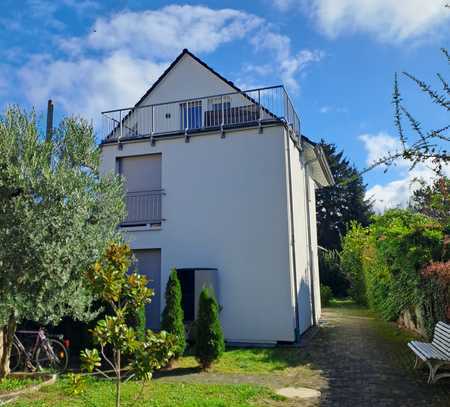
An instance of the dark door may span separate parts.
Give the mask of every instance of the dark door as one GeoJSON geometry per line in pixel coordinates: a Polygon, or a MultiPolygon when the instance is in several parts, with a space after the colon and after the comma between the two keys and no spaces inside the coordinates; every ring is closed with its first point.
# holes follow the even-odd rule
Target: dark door
{"type": "Polygon", "coordinates": [[[150,304],[146,305],[146,324],[147,328],[157,331],[160,329],[161,301],[161,253],[160,249],[146,249],[144,250],[133,250],[134,254],[137,259],[137,263],[136,266],[140,274],[146,275],[149,280],[149,287],[154,290],[154,295],[150,304]]]}
{"type": "Polygon", "coordinates": [[[195,269],[177,269],[177,273],[180,283],[182,294],[182,306],[184,313],[184,322],[191,322],[195,320],[195,269]]]}

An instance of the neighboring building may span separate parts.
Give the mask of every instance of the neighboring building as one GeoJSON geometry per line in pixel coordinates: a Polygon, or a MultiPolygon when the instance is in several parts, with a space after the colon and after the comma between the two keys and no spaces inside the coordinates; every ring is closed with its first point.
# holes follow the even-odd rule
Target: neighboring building
{"type": "Polygon", "coordinates": [[[184,306],[187,319],[194,319],[198,293],[205,282],[213,286],[221,306],[220,317],[226,339],[231,342],[262,343],[294,341],[318,320],[321,311],[320,300],[315,204],[315,188],[332,184],[333,179],[321,149],[308,139],[300,135],[300,122],[282,85],[243,92],[185,49],[133,108],[104,112],[105,138],[102,142],[102,173],[118,172],[124,175],[127,194],[128,217],[121,227],[138,260],[139,271],[148,275],[156,294],[147,311],[147,324],[157,330],[164,303],[163,294],[170,270],[176,267],[182,280],[184,306]]]}

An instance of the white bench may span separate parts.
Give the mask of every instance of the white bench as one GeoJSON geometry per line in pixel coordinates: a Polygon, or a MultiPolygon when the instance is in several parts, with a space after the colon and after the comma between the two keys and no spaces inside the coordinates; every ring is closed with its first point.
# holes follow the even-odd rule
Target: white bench
{"type": "Polygon", "coordinates": [[[436,325],[432,342],[428,343],[416,341],[412,341],[408,343],[409,348],[416,354],[416,362],[414,368],[417,368],[424,363],[428,365],[430,372],[428,380],[428,383],[434,383],[438,380],[445,377],[450,377],[450,373],[446,373],[436,374],[438,369],[446,365],[450,365],[450,325],[443,322],[438,322],[436,325]]]}

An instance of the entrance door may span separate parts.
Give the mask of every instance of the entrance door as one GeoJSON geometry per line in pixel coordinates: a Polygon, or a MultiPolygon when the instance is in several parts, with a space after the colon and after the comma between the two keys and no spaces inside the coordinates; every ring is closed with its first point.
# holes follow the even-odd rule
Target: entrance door
{"type": "Polygon", "coordinates": [[[154,290],[154,295],[152,298],[151,303],[146,305],[146,324],[147,328],[157,331],[160,329],[161,301],[161,249],[146,249],[144,250],[134,250],[133,252],[137,260],[136,266],[140,274],[146,275],[149,280],[149,287],[154,290]]]}

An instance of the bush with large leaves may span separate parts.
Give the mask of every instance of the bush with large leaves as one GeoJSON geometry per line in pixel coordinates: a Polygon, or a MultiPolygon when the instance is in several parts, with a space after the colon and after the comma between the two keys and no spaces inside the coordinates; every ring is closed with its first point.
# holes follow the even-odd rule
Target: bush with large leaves
{"type": "Polygon", "coordinates": [[[153,290],[147,287],[148,282],[146,277],[135,272],[128,273],[132,262],[132,254],[130,248],[126,245],[111,244],[107,249],[103,257],[92,265],[87,272],[87,278],[94,292],[99,299],[107,303],[112,310],[112,315],[108,315],[98,322],[92,333],[95,343],[99,345],[100,353],[97,348],[84,350],[81,355],[83,366],[90,372],[96,371],[102,373],[100,369],[103,361],[114,373],[116,385],[116,407],[120,405],[120,394],[123,365],[123,357],[126,356],[131,362],[129,367],[133,375],[143,382],[151,378],[153,371],[166,365],[173,355],[176,340],[174,336],[163,331],[157,334],[148,329],[141,340],[135,329],[127,324],[127,319],[136,309],[140,309],[150,302],[153,295],[153,290]],[[112,353],[111,357],[108,353],[109,349],[112,353]]]}

